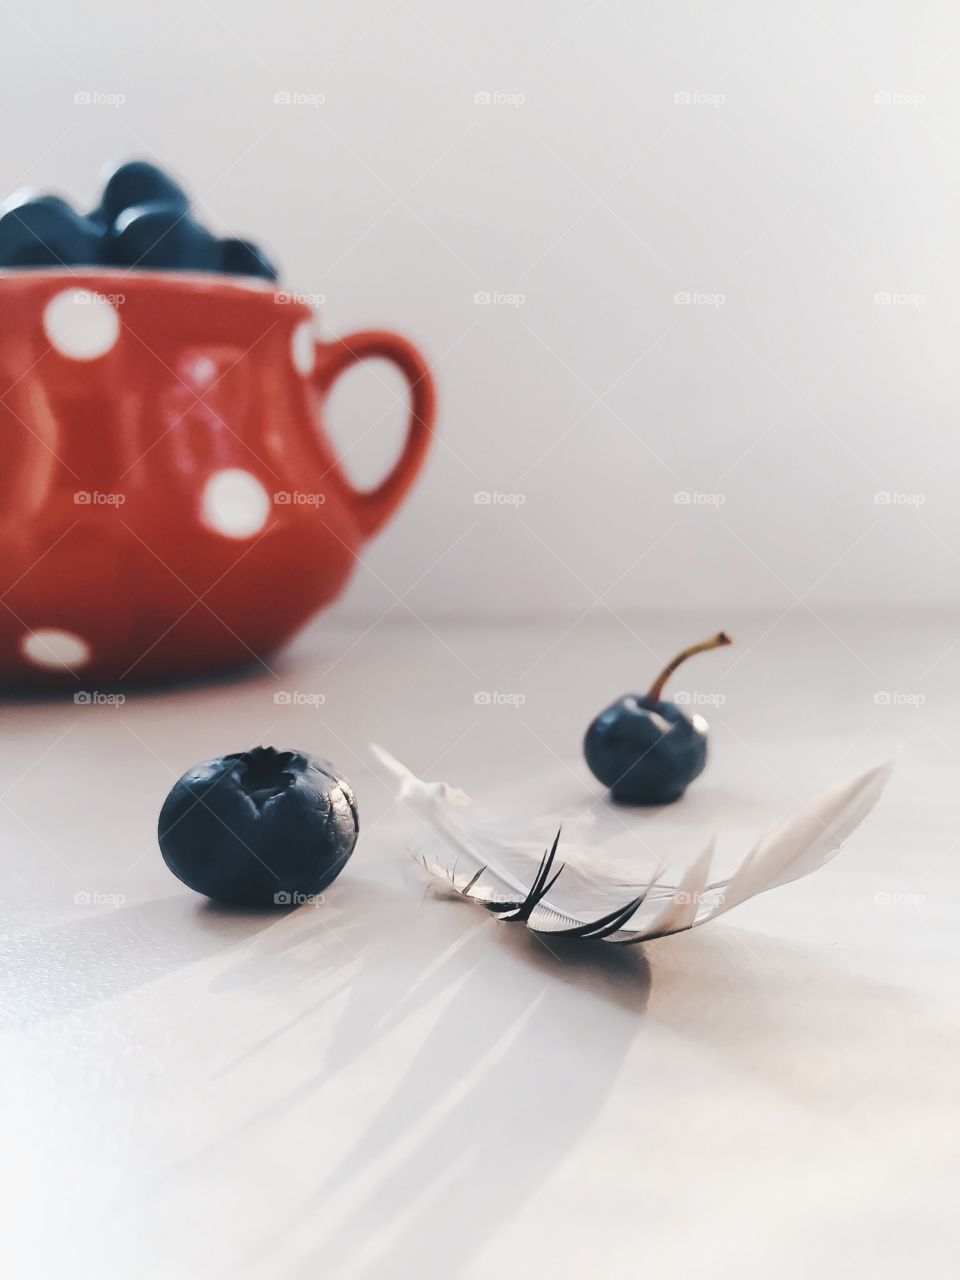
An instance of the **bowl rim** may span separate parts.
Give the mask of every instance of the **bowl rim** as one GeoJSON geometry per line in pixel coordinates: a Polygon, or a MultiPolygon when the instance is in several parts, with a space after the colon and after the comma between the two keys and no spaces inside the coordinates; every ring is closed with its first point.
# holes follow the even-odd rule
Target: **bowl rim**
{"type": "Polygon", "coordinates": [[[121,283],[140,292],[158,291],[167,293],[184,292],[219,296],[234,301],[241,299],[250,304],[283,305],[312,315],[316,309],[304,299],[308,296],[292,290],[278,288],[276,282],[252,277],[244,277],[204,271],[142,269],[93,265],[73,267],[0,268],[0,301],[5,292],[54,285],[114,294],[122,293],[121,283]]]}

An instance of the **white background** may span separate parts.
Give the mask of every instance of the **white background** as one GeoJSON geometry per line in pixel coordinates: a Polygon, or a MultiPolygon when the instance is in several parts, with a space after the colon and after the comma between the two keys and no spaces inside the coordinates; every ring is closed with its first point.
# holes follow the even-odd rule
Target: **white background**
{"type": "MultiPolygon", "coordinates": [[[[381,0],[320,6],[293,3],[33,4],[4,4],[4,182],[9,189],[28,182],[92,204],[102,163],[135,155],[157,159],[180,174],[214,227],[259,238],[284,266],[288,287],[324,295],[323,320],[332,333],[378,324],[412,336],[435,363],[441,395],[439,439],[421,483],[393,526],[368,553],[340,609],[375,616],[401,593],[418,616],[548,614],[754,607],[775,609],[953,601],[958,596],[960,323],[956,317],[960,171],[956,11],[947,3],[832,2],[639,5],[616,0],[571,4],[381,0]],[[478,491],[523,495],[523,506],[475,505],[478,491]],[[524,295],[522,306],[474,304],[479,291],[524,295]],[[121,105],[76,105],[76,93],[123,96],[121,105]],[[675,294],[723,295],[723,305],[676,304],[675,294]],[[480,92],[524,97],[521,105],[474,103],[480,92]],[[277,92],[326,101],[275,104],[277,92]],[[903,499],[877,505],[877,491],[903,499]]],[[[390,369],[351,374],[331,402],[332,427],[356,477],[371,481],[395,451],[403,422],[390,369]]]]}

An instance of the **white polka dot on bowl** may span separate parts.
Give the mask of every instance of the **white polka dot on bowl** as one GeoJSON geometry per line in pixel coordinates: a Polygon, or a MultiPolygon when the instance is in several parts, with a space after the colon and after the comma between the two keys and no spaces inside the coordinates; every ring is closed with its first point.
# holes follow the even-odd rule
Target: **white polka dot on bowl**
{"type": "Polygon", "coordinates": [[[79,288],[63,290],[50,299],[43,312],[43,326],[47,337],[54,349],[61,355],[73,360],[88,361],[102,357],[116,344],[120,331],[120,324],[117,312],[109,300],[91,290],[79,288]]]}
{"type": "Polygon", "coordinates": [[[306,320],[297,325],[292,334],[291,343],[291,359],[296,370],[305,377],[310,375],[314,368],[316,356],[316,340],[312,321],[306,320]]]}
{"type": "Polygon", "coordinates": [[[271,509],[271,497],[259,480],[249,472],[237,467],[220,471],[211,476],[204,487],[201,500],[201,515],[208,527],[224,536],[240,539],[247,538],[260,531],[266,523],[271,509]]]}
{"type": "Polygon", "coordinates": [[[71,670],[85,666],[89,662],[91,654],[90,647],[79,635],[56,628],[39,628],[26,633],[20,639],[20,650],[27,662],[36,667],[52,670],[62,669],[71,670]]]}

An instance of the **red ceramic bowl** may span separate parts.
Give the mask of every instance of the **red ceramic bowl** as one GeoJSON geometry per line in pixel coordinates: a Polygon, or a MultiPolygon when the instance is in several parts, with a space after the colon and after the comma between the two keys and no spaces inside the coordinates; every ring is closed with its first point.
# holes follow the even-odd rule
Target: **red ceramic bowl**
{"type": "Polygon", "coordinates": [[[84,270],[0,272],[0,421],[4,457],[0,483],[0,679],[17,685],[70,684],[76,688],[199,674],[263,660],[342,590],[360,545],[382,526],[402,500],[421,464],[433,428],[434,390],[425,361],[407,341],[386,332],[364,332],[327,344],[315,340],[310,309],[265,285],[211,275],[84,270]],[[358,359],[382,357],[397,364],[410,383],[411,409],[406,443],[392,472],[371,492],[359,492],[349,484],[323,433],[322,404],[336,377],[358,359]]]}

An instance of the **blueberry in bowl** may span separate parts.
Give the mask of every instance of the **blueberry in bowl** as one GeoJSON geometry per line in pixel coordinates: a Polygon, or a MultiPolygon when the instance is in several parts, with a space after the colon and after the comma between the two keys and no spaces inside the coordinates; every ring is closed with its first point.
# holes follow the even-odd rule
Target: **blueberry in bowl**
{"type": "Polygon", "coordinates": [[[194,216],[189,197],[178,182],[152,163],[136,160],[123,163],[108,176],[98,204],[88,215],[79,214],[60,196],[18,192],[0,207],[0,268],[107,267],[143,270],[209,272],[269,281],[278,280],[278,270],[254,242],[235,238],[219,239],[194,216]]]}
{"type": "Polygon", "coordinates": [[[688,647],[667,664],[646,694],[632,693],[624,695],[595,717],[584,738],[584,756],[593,775],[608,788],[614,801],[637,805],[665,805],[679,800],[690,783],[701,774],[706,764],[708,725],[701,715],[687,716],[676,703],[661,697],[666,682],[676,669],[691,656],[733,643],[724,631],[705,641],[688,647]]]}
{"type": "Polygon", "coordinates": [[[245,907],[290,907],[323,891],[339,875],[353,851],[359,830],[357,806],[351,786],[329,761],[300,752],[261,746],[200,763],[187,771],[172,788],[161,809],[157,831],[161,852],[169,869],[187,886],[219,903],[245,907]]]}
{"type": "Polygon", "coordinates": [[[220,242],[221,258],[221,269],[228,274],[236,274],[274,280],[278,278],[278,270],[258,246],[246,240],[228,238],[220,242]]]}
{"type": "Polygon", "coordinates": [[[104,234],[102,256],[106,264],[143,269],[174,269],[204,271],[219,271],[221,263],[221,246],[217,239],[177,205],[158,201],[130,207],[121,212],[104,234]]]}
{"type": "Polygon", "coordinates": [[[97,261],[98,228],[92,221],[79,214],[63,199],[50,195],[36,196],[27,193],[11,197],[0,210],[0,268],[33,268],[86,265],[97,261]]]}
{"type": "Polygon", "coordinates": [[[92,215],[105,228],[110,227],[120,215],[130,209],[141,205],[158,203],[177,210],[180,214],[189,212],[190,200],[180,185],[156,166],[144,161],[130,161],[122,164],[111,173],[104,187],[99,206],[92,215]]]}

